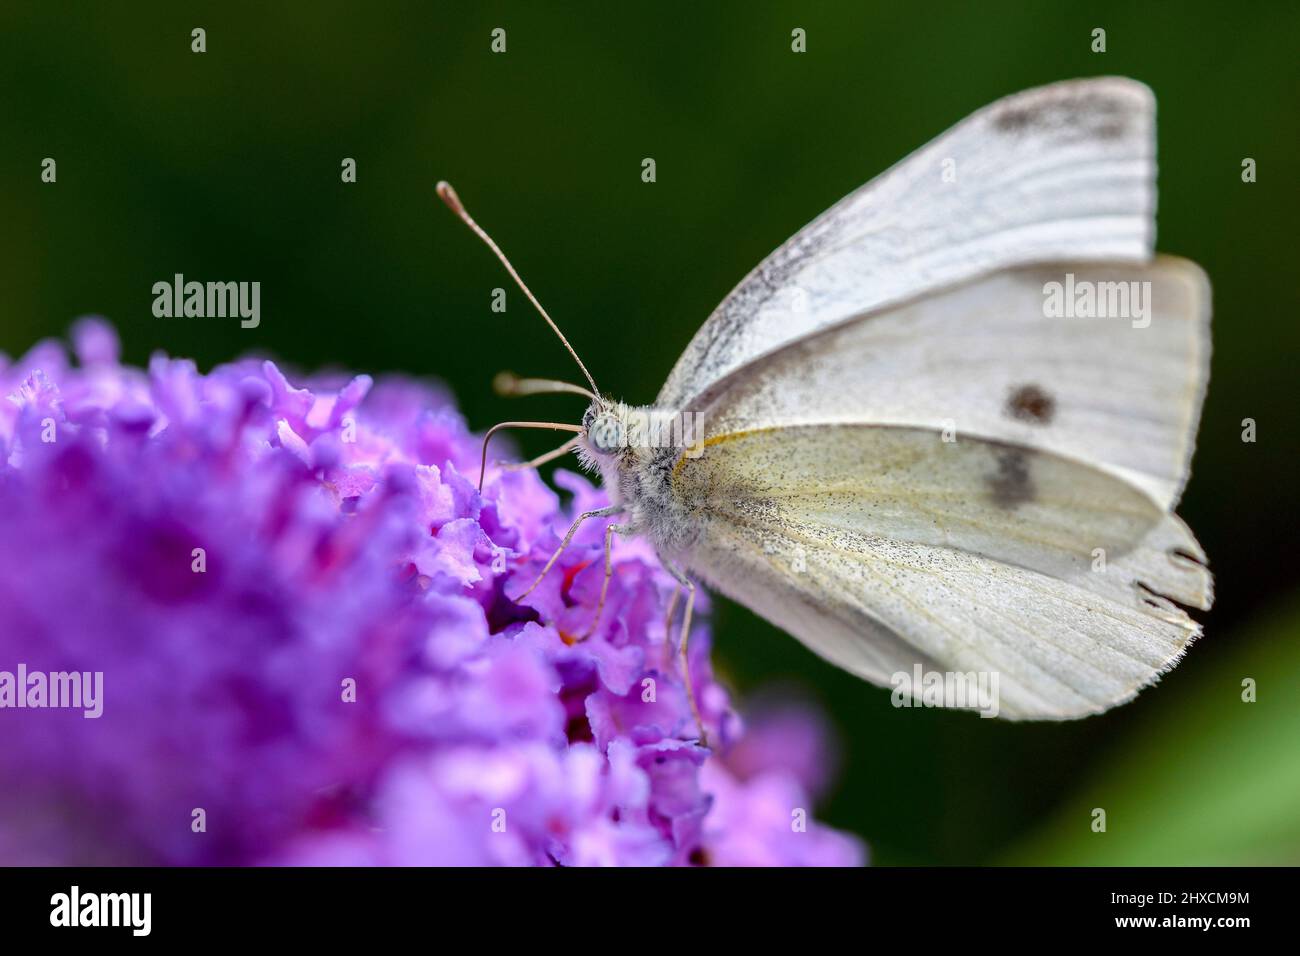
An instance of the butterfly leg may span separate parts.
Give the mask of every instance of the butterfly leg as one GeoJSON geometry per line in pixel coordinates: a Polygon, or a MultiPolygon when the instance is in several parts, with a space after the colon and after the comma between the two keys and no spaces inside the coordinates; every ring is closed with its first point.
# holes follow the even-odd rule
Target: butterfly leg
{"type": "Polygon", "coordinates": [[[604,508],[582,513],[578,516],[569,529],[560,545],[548,561],[534,582],[523,592],[513,600],[518,601],[528,596],[541,582],[570,543],[583,521],[593,517],[602,517],[620,513],[624,510],[622,505],[612,505],[604,508]]]}
{"type": "Polygon", "coordinates": [[[707,734],[699,710],[690,674],[688,656],[688,643],[696,590],[694,583],[679,569],[668,562],[662,562],[667,570],[686,590],[687,595],[683,615],[683,621],[679,645],[679,664],[691,711],[699,732],[699,742],[702,747],[708,747],[707,734]]]}
{"type": "Polygon", "coordinates": [[[670,640],[672,631],[672,623],[675,609],[681,593],[681,587],[675,586],[672,591],[666,609],[664,625],[664,632],[665,640],[670,640]]]}
{"type": "Polygon", "coordinates": [[[597,608],[590,627],[577,639],[580,641],[585,640],[593,634],[600,620],[606,600],[609,583],[613,572],[612,559],[612,538],[615,533],[629,535],[634,529],[627,525],[611,524],[606,527],[604,542],[604,573],[597,608]]]}

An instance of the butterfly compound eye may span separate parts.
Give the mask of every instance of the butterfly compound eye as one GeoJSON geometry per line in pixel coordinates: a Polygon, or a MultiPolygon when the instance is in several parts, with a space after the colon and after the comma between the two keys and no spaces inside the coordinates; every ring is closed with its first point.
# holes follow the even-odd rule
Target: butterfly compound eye
{"type": "Polygon", "coordinates": [[[604,454],[613,454],[623,443],[622,427],[614,416],[602,415],[595,418],[588,427],[587,432],[588,439],[596,450],[604,454]]]}

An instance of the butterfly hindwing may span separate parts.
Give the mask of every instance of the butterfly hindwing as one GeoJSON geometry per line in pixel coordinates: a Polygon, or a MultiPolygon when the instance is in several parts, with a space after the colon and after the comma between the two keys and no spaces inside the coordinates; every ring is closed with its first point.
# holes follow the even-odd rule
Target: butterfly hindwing
{"type": "Polygon", "coordinates": [[[698,510],[700,530],[690,564],[712,586],[789,631],[828,660],[880,685],[920,664],[926,671],[998,673],[1003,717],[1061,719],[1097,712],[1126,700],[1175,662],[1200,630],[1177,604],[1208,607],[1212,583],[1199,548],[1185,526],[1128,482],[1054,454],[969,438],[950,443],[931,430],[877,426],[804,426],[737,433],[712,440],[699,459],[684,459],[674,477],[676,493],[698,510]]]}

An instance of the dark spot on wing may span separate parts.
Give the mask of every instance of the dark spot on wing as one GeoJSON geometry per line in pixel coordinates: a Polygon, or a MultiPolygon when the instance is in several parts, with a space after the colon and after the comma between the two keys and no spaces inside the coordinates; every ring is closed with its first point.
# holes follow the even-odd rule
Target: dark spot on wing
{"type": "Polygon", "coordinates": [[[1092,91],[1064,91],[1054,96],[1039,95],[1015,102],[997,111],[992,117],[992,126],[999,132],[1014,136],[1029,131],[1056,133],[1064,139],[1092,138],[1110,140],[1122,138],[1128,130],[1131,116],[1129,106],[1122,99],[1092,91]]]}
{"type": "Polygon", "coordinates": [[[993,119],[993,126],[1002,133],[1017,133],[1031,126],[1037,112],[1036,108],[1026,107],[1009,107],[998,112],[993,119]]]}
{"type": "Polygon", "coordinates": [[[1056,404],[1052,396],[1036,384],[1026,384],[1013,389],[1006,403],[1005,414],[1009,417],[1034,424],[1045,425],[1051,422],[1055,414],[1056,404]]]}
{"type": "Polygon", "coordinates": [[[1023,449],[1008,447],[997,451],[997,472],[987,478],[991,498],[997,506],[1007,510],[1012,510],[1022,504],[1033,500],[1036,493],[1030,474],[1029,459],[1023,449]]]}
{"type": "Polygon", "coordinates": [[[1102,118],[1094,125],[1093,129],[1098,138],[1105,140],[1113,140],[1123,138],[1127,128],[1121,116],[1120,118],[1102,118]]]}

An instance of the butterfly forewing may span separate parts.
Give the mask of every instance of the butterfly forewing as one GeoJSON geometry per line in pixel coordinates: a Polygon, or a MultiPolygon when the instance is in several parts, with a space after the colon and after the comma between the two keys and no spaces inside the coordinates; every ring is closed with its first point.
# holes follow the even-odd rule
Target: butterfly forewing
{"type": "Polygon", "coordinates": [[[1150,264],[1052,264],[1004,271],[855,319],[799,341],[745,367],[715,386],[702,414],[706,438],[759,428],[826,423],[893,424],[933,428],[956,440],[969,435],[1053,451],[1128,479],[1166,508],[1174,504],[1188,472],[1209,365],[1209,285],[1200,269],[1188,261],[1163,256],[1150,264]],[[1115,315],[1073,308],[1058,316],[1054,284],[1075,292],[1123,289],[1128,308],[1115,315]]]}
{"type": "Polygon", "coordinates": [[[722,302],[697,333],[673,369],[656,402],[666,408],[687,408],[715,381],[765,353],[862,312],[989,271],[1026,262],[1053,260],[1144,260],[1152,254],[1154,239],[1155,177],[1154,99],[1148,87],[1127,78],[1098,78],[1060,83],[1016,94],[985,107],[826,211],[763,261],[722,302]]]}

